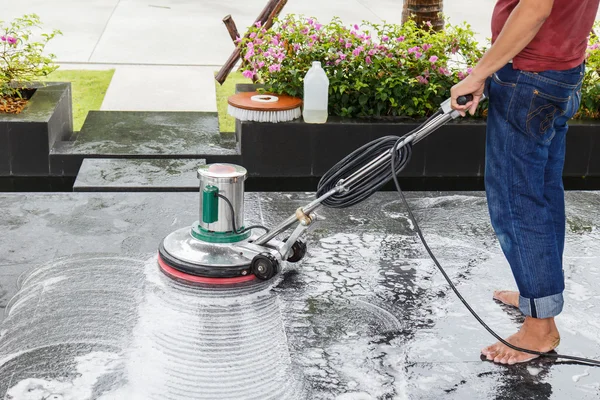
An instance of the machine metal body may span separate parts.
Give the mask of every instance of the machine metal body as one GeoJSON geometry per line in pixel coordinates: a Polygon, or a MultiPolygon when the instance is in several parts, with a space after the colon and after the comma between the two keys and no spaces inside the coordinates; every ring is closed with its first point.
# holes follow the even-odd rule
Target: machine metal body
{"type": "Polygon", "coordinates": [[[178,230],[166,237],[160,245],[158,262],[162,271],[172,278],[193,284],[217,285],[222,284],[243,284],[258,280],[268,280],[280,273],[282,262],[299,262],[306,254],[306,247],[300,237],[320,219],[316,212],[328,198],[336,194],[351,191],[374,169],[391,161],[392,154],[407,145],[417,143],[446,123],[459,117],[460,113],[452,109],[448,99],[435,116],[412,133],[404,138],[393,148],[381,154],[347,177],[339,180],[335,187],[303,207],[297,209],[295,213],[272,229],[259,236],[254,232],[258,227],[244,228],[244,183],[248,174],[243,167],[230,164],[215,164],[199,167],[198,174],[200,185],[200,219],[190,227],[178,230]],[[276,238],[293,227],[287,239],[281,241],[276,238]]]}

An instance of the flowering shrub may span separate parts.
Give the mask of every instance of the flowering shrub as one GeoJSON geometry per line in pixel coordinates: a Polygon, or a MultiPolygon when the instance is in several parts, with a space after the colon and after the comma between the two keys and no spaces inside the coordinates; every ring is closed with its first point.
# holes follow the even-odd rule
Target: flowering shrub
{"type": "Polygon", "coordinates": [[[449,95],[451,87],[466,76],[483,53],[468,25],[458,26],[448,25],[445,31],[437,32],[430,28],[420,29],[412,20],[402,25],[385,24],[381,25],[365,22],[360,26],[346,27],[337,17],[325,25],[312,18],[289,15],[267,30],[258,25],[251,28],[248,39],[239,40],[244,62],[244,76],[265,84],[268,91],[302,97],[303,91],[303,78],[314,60],[321,62],[330,80],[329,101],[330,114],[350,117],[391,116],[423,117],[432,114],[449,95]]]}
{"type": "Polygon", "coordinates": [[[30,14],[16,19],[5,25],[4,21],[0,21],[0,98],[11,97],[20,97],[22,85],[33,80],[38,77],[45,76],[57,68],[51,65],[55,55],[44,56],[43,51],[47,43],[61,32],[56,30],[50,33],[43,33],[39,42],[31,41],[34,29],[42,27],[38,15],[30,14]]]}
{"type": "MultiPolygon", "coordinates": [[[[592,34],[590,40],[587,51],[586,72],[582,87],[582,94],[581,105],[577,117],[582,118],[600,118],[600,40],[596,34],[592,34]]],[[[600,28],[600,24],[596,24],[596,29],[600,28]]]]}

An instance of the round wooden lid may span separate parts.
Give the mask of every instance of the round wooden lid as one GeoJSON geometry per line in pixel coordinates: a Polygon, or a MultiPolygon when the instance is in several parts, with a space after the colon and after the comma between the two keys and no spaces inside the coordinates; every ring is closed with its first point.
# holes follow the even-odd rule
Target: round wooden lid
{"type": "Polygon", "coordinates": [[[244,92],[228,97],[228,104],[236,108],[254,111],[285,111],[301,107],[302,103],[301,99],[282,94],[283,95],[260,94],[256,92],[244,92]]]}

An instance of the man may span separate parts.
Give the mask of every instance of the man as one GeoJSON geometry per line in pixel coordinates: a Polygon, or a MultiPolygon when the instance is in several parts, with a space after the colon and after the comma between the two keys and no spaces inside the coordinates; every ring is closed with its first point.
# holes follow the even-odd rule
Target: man
{"type": "MultiPolygon", "coordinates": [[[[485,183],[491,221],[503,251],[511,267],[519,292],[496,292],[493,297],[519,308],[526,317],[521,330],[507,339],[514,346],[547,353],[559,345],[560,337],[554,319],[562,310],[564,285],[562,261],[565,235],[564,189],[562,183],[567,123],[579,107],[588,37],[597,13],[600,0],[498,0],[493,14],[492,25],[492,46],[467,78],[452,88],[453,107],[463,113],[475,111],[481,98],[486,80],[489,76],[489,106],[487,129],[485,183]],[[458,106],[456,97],[470,93],[474,94],[474,100],[465,106],[458,106]]],[[[497,363],[510,364],[529,361],[536,356],[512,350],[499,342],[482,350],[483,355],[497,363]]]]}

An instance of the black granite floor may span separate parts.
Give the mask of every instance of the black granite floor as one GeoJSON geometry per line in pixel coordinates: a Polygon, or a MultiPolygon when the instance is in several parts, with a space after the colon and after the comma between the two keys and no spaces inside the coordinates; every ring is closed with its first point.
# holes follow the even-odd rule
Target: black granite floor
{"type": "MultiPolygon", "coordinates": [[[[479,349],[493,341],[452,294],[426,254],[394,193],[384,193],[348,210],[321,210],[325,220],[308,236],[309,256],[300,264],[287,266],[282,282],[273,289],[280,301],[290,356],[309,391],[309,399],[600,399],[600,369],[545,361],[511,367],[497,366],[479,359],[479,349]]],[[[197,220],[197,194],[135,193],[104,194],[75,193],[71,194],[0,194],[0,307],[4,307],[17,290],[17,279],[25,271],[61,257],[93,258],[98,253],[144,261],[153,256],[162,237],[197,220]]],[[[410,199],[428,240],[459,289],[478,312],[501,336],[516,332],[521,318],[517,312],[500,306],[490,299],[493,289],[515,287],[488,221],[485,198],[482,193],[412,193],[410,199]]],[[[558,352],[600,358],[600,293],[598,289],[600,252],[600,193],[572,192],[567,195],[568,231],[565,257],[566,307],[557,322],[563,338],[558,352]]],[[[313,198],[311,194],[251,193],[247,195],[247,221],[273,225],[313,198]]],[[[17,384],[0,378],[0,393],[17,384]]],[[[3,353],[3,332],[0,336],[0,360],[16,355],[3,353]]],[[[89,284],[103,286],[96,279],[89,284]]]]}

